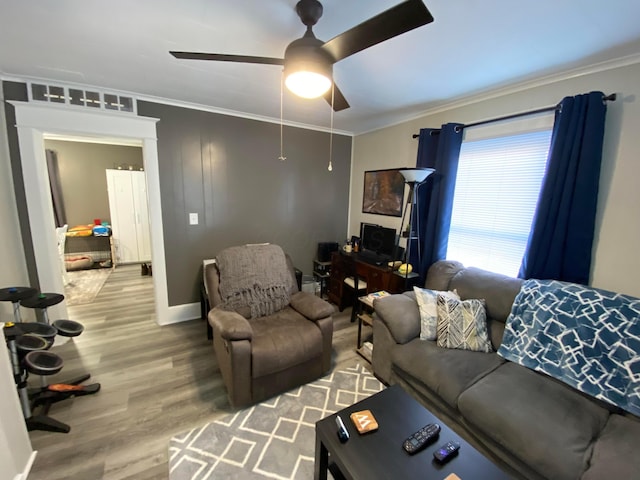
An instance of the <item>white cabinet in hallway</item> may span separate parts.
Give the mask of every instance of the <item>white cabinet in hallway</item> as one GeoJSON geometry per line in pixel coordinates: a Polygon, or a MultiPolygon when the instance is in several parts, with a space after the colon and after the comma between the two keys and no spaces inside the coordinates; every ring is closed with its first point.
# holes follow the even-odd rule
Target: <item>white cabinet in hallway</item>
{"type": "Polygon", "coordinates": [[[111,217],[112,233],[115,246],[116,264],[143,262],[151,262],[150,227],[145,172],[139,171],[106,169],[110,213],[111,217]]]}

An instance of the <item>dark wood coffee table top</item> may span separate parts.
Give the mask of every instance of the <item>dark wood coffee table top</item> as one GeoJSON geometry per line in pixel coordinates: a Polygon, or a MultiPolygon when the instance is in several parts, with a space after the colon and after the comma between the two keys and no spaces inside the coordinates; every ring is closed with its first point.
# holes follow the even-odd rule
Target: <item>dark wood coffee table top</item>
{"type": "Polygon", "coordinates": [[[346,408],[316,423],[316,442],[315,479],[326,479],[328,461],[336,464],[344,476],[351,479],[387,478],[394,479],[431,478],[442,480],[454,472],[461,480],[498,480],[511,478],[494,464],[460,437],[404,391],[400,386],[394,385],[364,400],[346,408]],[[438,423],[442,428],[437,440],[415,455],[408,455],[402,447],[403,441],[410,435],[428,423],[438,423]],[[352,412],[369,409],[380,425],[377,431],[362,435],[358,433],[349,417],[352,412]],[[457,441],[460,445],[459,454],[446,464],[440,465],[434,461],[433,454],[440,445],[452,440],[457,441]],[[350,439],[344,444],[340,442],[337,436],[336,415],[340,415],[350,435],[350,439]]]}

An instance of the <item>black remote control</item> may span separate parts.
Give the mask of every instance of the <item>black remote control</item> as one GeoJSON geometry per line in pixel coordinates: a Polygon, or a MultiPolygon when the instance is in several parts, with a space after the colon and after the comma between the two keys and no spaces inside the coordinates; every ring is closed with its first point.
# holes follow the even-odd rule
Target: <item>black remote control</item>
{"type": "Polygon", "coordinates": [[[341,442],[344,443],[349,440],[349,434],[340,416],[338,415],[335,419],[338,428],[337,430],[337,434],[341,442]]]}
{"type": "Polygon", "coordinates": [[[457,454],[460,447],[459,443],[454,441],[450,441],[443,445],[434,452],[434,458],[440,463],[445,463],[457,454]]]}
{"type": "Polygon", "coordinates": [[[428,424],[407,438],[403,443],[403,447],[408,454],[415,454],[424,448],[439,435],[441,428],[438,424],[428,424]]]}

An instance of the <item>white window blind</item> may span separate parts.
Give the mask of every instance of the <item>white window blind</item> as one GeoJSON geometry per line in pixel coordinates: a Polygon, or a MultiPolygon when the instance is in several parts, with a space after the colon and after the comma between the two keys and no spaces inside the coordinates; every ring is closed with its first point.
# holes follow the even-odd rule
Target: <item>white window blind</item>
{"type": "Polygon", "coordinates": [[[545,169],[551,134],[551,129],[547,130],[473,141],[467,141],[462,144],[457,176],[450,233],[448,243],[447,258],[460,261],[466,266],[473,266],[512,276],[517,275],[526,246],[545,169]]]}

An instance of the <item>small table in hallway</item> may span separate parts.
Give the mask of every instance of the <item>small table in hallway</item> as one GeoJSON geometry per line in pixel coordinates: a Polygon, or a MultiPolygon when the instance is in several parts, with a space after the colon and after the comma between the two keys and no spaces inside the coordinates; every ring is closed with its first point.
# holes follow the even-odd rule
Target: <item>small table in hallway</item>
{"type": "Polygon", "coordinates": [[[315,480],[326,480],[329,463],[334,463],[346,479],[386,478],[391,479],[431,478],[442,480],[454,472],[461,480],[499,480],[511,478],[459,436],[410,396],[397,384],[342,410],[316,423],[316,444],[314,474],[315,480]],[[402,448],[403,441],[410,435],[428,423],[438,423],[441,427],[439,438],[416,455],[408,455],[402,448]],[[352,412],[369,409],[373,413],[379,425],[378,431],[359,435],[349,417],[352,412]],[[433,453],[439,446],[451,440],[460,442],[459,454],[445,465],[438,465],[433,458],[433,453]],[[340,415],[350,435],[350,439],[342,444],[337,437],[336,415],[340,415]]]}

